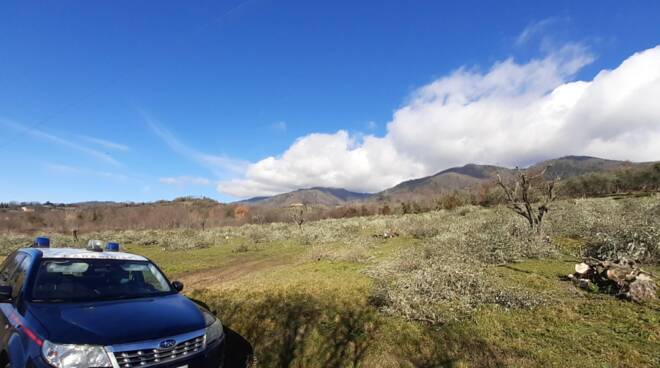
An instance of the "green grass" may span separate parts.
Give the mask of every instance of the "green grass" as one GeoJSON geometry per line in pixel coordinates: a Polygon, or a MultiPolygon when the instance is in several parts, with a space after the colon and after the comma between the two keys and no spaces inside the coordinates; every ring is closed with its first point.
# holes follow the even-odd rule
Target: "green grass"
{"type": "MultiPolygon", "coordinates": [[[[609,296],[582,292],[560,278],[572,271],[573,263],[566,260],[532,260],[495,268],[501,276],[522,287],[537,290],[549,296],[549,305],[525,311],[488,307],[481,308],[469,319],[434,327],[381,313],[367,301],[372,282],[363,272],[369,265],[342,261],[312,261],[301,257],[302,261],[283,268],[260,271],[224,284],[219,289],[194,291],[192,296],[209,304],[227,324],[252,341],[262,366],[341,367],[353,365],[371,367],[468,366],[565,366],[567,360],[574,366],[617,367],[652,367],[660,363],[660,317],[657,306],[641,305],[617,300],[609,296]]],[[[396,241],[397,246],[406,246],[404,241],[396,241]]]]}
{"type": "MultiPolygon", "coordinates": [[[[108,232],[86,236],[120,240],[129,251],[147,256],[158,264],[171,278],[184,280],[187,295],[206,303],[221,319],[253,344],[260,366],[265,367],[565,367],[660,367],[660,302],[639,304],[617,300],[613,296],[580,290],[565,280],[584,248],[600,239],[595,234],[609,234],[607,242],[635,240],[634,234],[645,233],[650,241],[658,243],[657,219],[643,215],[656,206],[660,197],[614,199],[608,198],[554,203],[546,230],[552,241],[529,243],[516,234],[525,234],[525,224],[506,209],[469,209],[400,216],[381,216],[309,222],[302,232],[293,224],[254,225],[198,231],[189,230],[108,232]],[[426,293],[444,293],[432,287],[434,278],[446,277],[435,268],[423,268],[444,261],[452,267],[469,267],[468,271],[487,279],[494,288],[501,285],[539,297],[541,303],[532,307],[507,309],[496,304],[483,304],[456,318],[446,318],[444,323],[428,324],[391,311],[374,299],[379,287],[397,288],[396,281],[412,277],[405,285],[424,302],[426,293]],[[386,229],[396,229],[402,236],[390,240],[372,237],[386,229]]],[[[15,235],[0,238],[0,248],[9,249],[29,238],[15,235]]],[[[659,264],[648,264],[644,268],[660,276],[659,264]]],[[[437,309],[452,308],[451,300],[437,309]]]]}
{"type": "Polygon", "coordinates": [[[652,367],[660,364],[660,315],[657,307],[620,301],[608,296],[580,291],[559,278],[572,270],[572,264],[562,261],[542,261],[534,260],[498,268],[502,276],[523,287],[538,290],[549,295],[548,305],[529,310],[508,310],[487,306],[474,313],[470,319],[432,326],[381,313],[366,301],[371,283],[361,271],[366,266],[342,262],[309,262],[232,281],[220,289],[196,291],[191,295],[208,303],[228,324],[254,343],[262,366],[330,367],[361,366],[367,367],[496,366],[564,367],[568,361],[571,366],[606,367],[652,367]]]}
{"type": "Polygon", "coordinates": [[[231,264],[243,263],[258,260],[269,260],[289,258],[300,255],[305,250],[302,246],[280,242],[263,246],[253,246],[244,251],[237,250],[243,243],[237,241],[224,244],[211,246],[207,248],[179,249],[171,249],[163,250],[162,248],[127,244],[125,248],[126,251],[146,256],[160,266],[168,275],[178,276],[189,273],[211,269],[216,269],[231,264]]]}
{"type": "Polygon", "coordinates": [[[607,295],[587,293],[576,289],[560,277],[572,271],[572,264],[560,261],[529,261],[510,266],[517,271],[507,270],[510,278],[519,285],[539,290],[548,294],[551,302],[546,306],[527,311],[504,312],[500,310],[486,308],[474,315],[474,324],[477,335],[485,337],[491,347],[501,355],[505,365],[556,366],[564,366],[563,362],[570,358],[571,366],[624,367],[657,366],[660,362],[660,335],[658,305],[653,303],[644,305],[617,300],[607,295]]]}

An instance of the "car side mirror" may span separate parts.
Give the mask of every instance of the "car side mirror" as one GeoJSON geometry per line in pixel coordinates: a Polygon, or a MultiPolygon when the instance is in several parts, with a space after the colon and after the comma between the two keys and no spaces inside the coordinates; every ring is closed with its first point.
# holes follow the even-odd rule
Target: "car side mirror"
{"type": "Polygon", "coordinates": [[[184,286],[182,282],[178,281],[174,281],[173,283],[172,281],[172,286],[177,292],[181,292],[183,290],[184,286]]]}
{"type": "Polygon", "coordinates": [[[4,285],[0,285],[0,303],[4,303],[9,302],[12,300],[12,287],[10,286],[4,285]]]}

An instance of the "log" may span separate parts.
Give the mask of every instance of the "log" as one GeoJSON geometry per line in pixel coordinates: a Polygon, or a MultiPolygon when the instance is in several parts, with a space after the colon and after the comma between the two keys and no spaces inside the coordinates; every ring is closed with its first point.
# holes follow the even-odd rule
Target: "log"
{"type": "Polygon", "coordinates": [[[606,272],[608,279],[615,282],[620,285],[621,285],[626,281],[626,277],[632,272],[632,269],[630,268],[617,265],[612,265],[606,272]]]}
{"type": "Polygon", "coordinates": [[[590,268],[591,267],[587,264],[583,262],[575,265],[575,269],[576,273],[580,274],[584,274],[588,272],[590,268]]]}
{"type": "Polygon", "coordinates": [[[575,273],[567,276],[578,287],[584,289],[590,289],[594,284],[607,290],[619,297],[637,302],[652,300],[656,299],[657,286],[651,274],[642,270],[636,262],[627,260],[623,258],[615,261],[599,261],[592,259],[575,265],[575,273]],[[611,287],[613,281],[616,285],[613,290],[611,287]]]}
{"type": "Polygon", "coordinates": [[[641,274],[637,275],[636,280],[647,281],[652,281],[652,278],[648,275],[643,273],[639,273],[641,274]]]}

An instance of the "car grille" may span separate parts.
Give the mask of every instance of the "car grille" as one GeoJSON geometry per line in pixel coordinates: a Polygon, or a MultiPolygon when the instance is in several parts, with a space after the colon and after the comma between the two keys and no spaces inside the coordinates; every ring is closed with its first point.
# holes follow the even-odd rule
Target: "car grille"
{"type": "Polygon", "coordinates": [[[114,351],[114,357],[119,367],[125,368],[140,367],[145,367],[172,362],[179,360],[203,350],[205,342],[203,336],[194,337],[184,341],[179,342],[174,346],[170,348],[149,348],[136,350],[114,351]]]}

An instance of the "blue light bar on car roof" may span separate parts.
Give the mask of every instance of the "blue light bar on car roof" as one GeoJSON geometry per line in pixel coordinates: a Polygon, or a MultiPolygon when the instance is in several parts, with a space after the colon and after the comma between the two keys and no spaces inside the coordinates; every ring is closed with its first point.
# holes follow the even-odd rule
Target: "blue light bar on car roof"
{"type": "Polygon", "coordinates": [[[114,252],[118,252],[120,248],[120,246],[118,243],[114,242],[108,242],[106,245],[106,251],[114,252]]]}
{"type": "Polygon", "coordinates": [[[36,237],[33,244],[33,247],[40,248],[49,248],[50,246],[50,239],[47,237],[39,236],[41,237],[36,237]]]}

